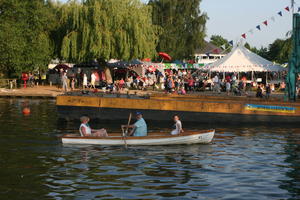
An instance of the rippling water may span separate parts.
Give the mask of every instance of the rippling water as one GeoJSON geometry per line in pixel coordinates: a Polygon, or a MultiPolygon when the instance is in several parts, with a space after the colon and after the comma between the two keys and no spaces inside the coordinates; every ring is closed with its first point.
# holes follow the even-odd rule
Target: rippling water
{"type": "MultiPolygon", "coordinates": [[[[72,123],[58,120],[54,101],[38,100],[10,100],[0,99],[0,195],[0,199],[182,199],[300,199],[300,129],[294,128],[278,128],[266,127],[244,128],[218,128],[214,142],[208,145],[170,146],[148,147],[131,147],[127,150],[123,147],[112,147],[69,145],[62,145],[57,138],[61,134],[74,131],[78,127],[78,123],[72,123]],[[23,106],[30,106],[32,114],[28,116],[21,115],[23,106]]],[[[119,127],[119,123],[106,125],[100,124],[92,124],[97,128],[106,127],[110,130],[119,127]]]]}

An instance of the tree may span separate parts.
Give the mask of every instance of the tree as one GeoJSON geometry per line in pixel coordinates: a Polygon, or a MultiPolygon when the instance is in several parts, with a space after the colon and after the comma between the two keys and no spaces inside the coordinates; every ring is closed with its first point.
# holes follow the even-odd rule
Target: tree
{"type": "Polygon", "coordinates": [[[287,63],[289,59],[289,55],[291,54],[292,50],[292,40],[293,39],[289,38],[285,40],[279,39],[275,40],[272,44],[269,45],[268,58],[273,61],[279,63],[284,64],[282,63],[287,63]]]}
{"type": "Polygon", "coordinates": [[[62,39],[58,38],[57,43],[60,43],[58,48],[60,57],[73,62],[77,62],[88,61],[96,59],[101,63],[111,58],[127,60],[137,58],[154,57],[156,53],[155,49],[158,38],[158,27],[153,25],[151,19],[151,7],[144,4],[137,0],[87,0],[82,3],[75,1],[70,1],[62,6],[60,12],[61,26],[59,29],[62,39]]]}
{"type": "Polygon", "coordinates": [[[151,5],[153,9],[152,15],[153,23],[162,27],[163,30],[159,38],[159,42],[156,48],[158,52],[161,51],[169,53],[174,59],[183,59],[192,57],[196,49],[204,45],[205,29],[206,22],[208,18],[206,14],[200,11],[200,6],[201,0],[190,0],[186,1],[180,0],[150,0],[148,5],[151,5]]]}
{"type": "Polygon", "coordinates": [[[49,35],[50,28],[53,28],[52,23],[54,20],[54,15],[52,15],[49,9],[49,3],[42,0],[7,0],[5,1],[0,1],[0,72],[8,77],[17,76],[23,71],[32,71],[30,70],[45,68],[51,59],[53,51],[52,48],[52,44],[49,35]]]}
{"type": "Polygon", "coordinates": [[[231,51],[232,47],[229,43],[229,41],[221,36],[222,35],[212,35],[210,39],[210,43],[211,43],[217,46],[218,47],[223,47],[221,46],[225,45],[225,49],[224,49],[227,53],[231,51]]]}

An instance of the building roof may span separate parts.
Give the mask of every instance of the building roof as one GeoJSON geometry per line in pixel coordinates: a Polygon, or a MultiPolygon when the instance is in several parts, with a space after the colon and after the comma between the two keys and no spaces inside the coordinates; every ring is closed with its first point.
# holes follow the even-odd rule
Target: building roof
{"type": "Polygon", "coordinates": [[[215,45],[209,42],[205,41],[204,42],[204,46],[202,48],[198,49],[196,49],[195,54],[203,54],[210,53],[217,54],[221,54],[223,50],[215,45]]]}

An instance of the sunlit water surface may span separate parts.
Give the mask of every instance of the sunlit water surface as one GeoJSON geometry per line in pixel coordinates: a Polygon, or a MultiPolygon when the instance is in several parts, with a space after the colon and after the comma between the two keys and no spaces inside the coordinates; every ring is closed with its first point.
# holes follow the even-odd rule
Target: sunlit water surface
{"type": "MultiPolygon", "coordinates": [[[[54,101],[40,100],[14,100],[0,99],[0,199],[162,199],[266,199],[300,199],[300,129],[294,128],[253,127],[243,128],[236,127],[226,128],[217,128],[216,136],[212,144],[208,145],[169,146],[147,147],[109,147],[78,145],[62,145],[57,137],[65,133],[71,133],[78,128],[79,122],[68,122],[58,119],[54,101]],[[23,106],[29,106],[32,113],[28,116],[22,115],[23,106]]],[[[119,129],[119,125],[125,122],[117,122],[110,124],[91,124],[96,128],[106,127],[110,131],[119,129]]],[[[186,127],[186,129],[204,128],[195,126],[186,127]]],[[[158,129],[152,125],[151,130],[158,129]]]]}

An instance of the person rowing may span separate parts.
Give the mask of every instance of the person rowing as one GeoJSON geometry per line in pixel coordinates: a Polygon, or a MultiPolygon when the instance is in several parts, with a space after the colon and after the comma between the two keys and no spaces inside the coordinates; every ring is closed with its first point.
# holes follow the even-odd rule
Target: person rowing
{"type": "Polygon", "coordinates": [[[89,126],[88,122],[90,121],[89,117],[85,116],[83,116],[80,118],[81,124],[79,130],[81,136],[84,137],[92,137],[90,136],[99,137],[107,137],[108,135],[106,129],[102,128],[103,129],[93,129],[89,126]]]}
{"type": "Polygon", "coordinates": [[[123,128],[127,128],[125,127],[131,128],[131,130],[129,134],[129,136],[138,136],[136,137],[143,136],[147,136],[147,125],[144,119],[143,118],[142,113],[137,111],[136,116],[137,121],[132,125],[126,126],[128,125],[122,125],[123,128]]]}
{"type": "Polygon", "coordinates": [[[182,124],[180,120],[178,115],[175,115],[174,114],[173,119],[175,123],[173,126],[173,129],[175,129],[171,131],[171,135],[177,135],[184,132],[182,128],[182,124]]]}

